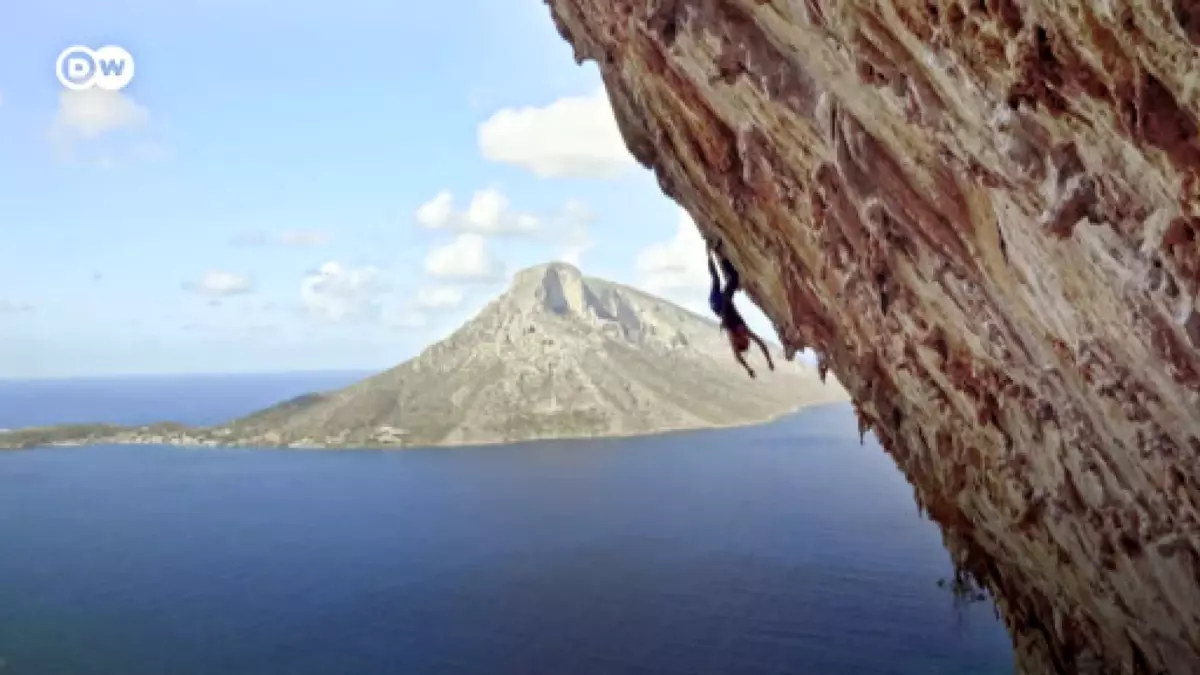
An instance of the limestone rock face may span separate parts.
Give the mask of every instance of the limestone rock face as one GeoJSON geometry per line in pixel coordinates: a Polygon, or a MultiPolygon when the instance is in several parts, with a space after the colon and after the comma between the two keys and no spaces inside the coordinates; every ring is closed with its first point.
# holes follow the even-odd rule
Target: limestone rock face
{"type": "Polygon", "coordinates": [[[1013,636],[1019,664],[1024,672],[1200,672],[1200,150],[1200,3],[1185,0],[548,0],[553,20],[580,60],[597,62],[628,148],[711,239],[723,241],[750,294],[772,320],[789,351],[811,346],[852,394],[864,429],[872,429],[913,484],[918,501],[940,524],[959,563],[993,591],[1013,636]]]}

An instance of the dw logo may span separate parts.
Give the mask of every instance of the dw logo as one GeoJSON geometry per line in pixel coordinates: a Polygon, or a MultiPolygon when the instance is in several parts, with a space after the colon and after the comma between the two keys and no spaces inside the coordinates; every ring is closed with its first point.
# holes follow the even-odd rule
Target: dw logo
{"type": "Polygon", "coordinates": [[[84,46],[72,46],[61,52],[56,63],[56,74],[61,84],[68,89],[78,91],[89,89],[95,86],[106,90],[115,91],[125,88],[134,77],[134,61],[132,55],[123,48],[111,45],[94,50],[84,46]]]}

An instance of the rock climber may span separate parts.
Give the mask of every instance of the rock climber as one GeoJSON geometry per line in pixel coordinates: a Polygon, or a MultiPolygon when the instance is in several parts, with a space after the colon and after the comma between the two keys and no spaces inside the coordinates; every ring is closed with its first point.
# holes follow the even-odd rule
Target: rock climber
{"type": "Polygon", "coordinates": [[[744,357],[752,339],[760,348],[772,372],[774,367],[769,351],[763,340],[750,330],[733,303],[733,296],[739,288],[740,279],[737,272],[727,258],[719,252],[719,242],[715,252],[711,242],[708,249],[708,266],[712,281],[709,299],[710,308],[720,318],[722,330],[726,331],[736,358],[752,378],[756,376],[754,371],[747,363],[744,357]],[[721,280],[713,261],[714,254],[720,258],[721,269],[725,277],[725,288],[721,288],[721,280]]]}

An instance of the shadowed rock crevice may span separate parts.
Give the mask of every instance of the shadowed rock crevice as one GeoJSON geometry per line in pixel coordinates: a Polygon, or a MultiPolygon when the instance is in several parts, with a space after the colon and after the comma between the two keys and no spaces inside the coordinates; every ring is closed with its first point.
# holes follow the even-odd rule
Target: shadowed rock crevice
{"type": "Polygon", "coordinates": [[[1200,673],[1200,191],[1200,51],[1197,46],[1200,6],[1180,0],[1156,3],[983,0],[548,0],[552,18],[578,58],[597,62],[623,136],[635,157],[692,216],[706,237],[723,242],[750,295],[774,323],[788,353],[814,348],[820,373],[833,372],[852,394],[863,433],[873,431],[913,485],[917,502],[943,529],[947,545],[963,569],[991,590],[1010,629],[1020,666],[1025,673],[1200,673]]]}

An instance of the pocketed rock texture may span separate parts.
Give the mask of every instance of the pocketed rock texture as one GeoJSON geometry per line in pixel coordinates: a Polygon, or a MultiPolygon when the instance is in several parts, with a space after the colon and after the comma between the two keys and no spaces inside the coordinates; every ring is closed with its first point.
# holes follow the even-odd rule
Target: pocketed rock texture
{"type": "Polygon", "coordinates": [[[1019,668],[1026,673],[1200,673],[1200,225],[1200,3],[1190,0],[1127,3],[1119,0],[929,0],[548,0],[554,21],[581,61],[597,62],[628,148],[741,271],[749,294],[768,314],[789,351],[810,347],[853,395],[864,432],[871,429],[913,483],[918,503],[938,522],[959,565],[990,588],[1012,633],[1019,668]]]}

